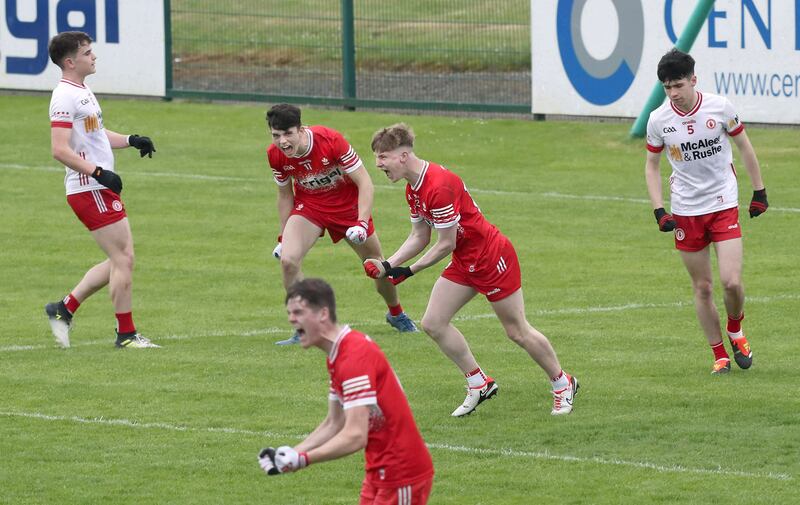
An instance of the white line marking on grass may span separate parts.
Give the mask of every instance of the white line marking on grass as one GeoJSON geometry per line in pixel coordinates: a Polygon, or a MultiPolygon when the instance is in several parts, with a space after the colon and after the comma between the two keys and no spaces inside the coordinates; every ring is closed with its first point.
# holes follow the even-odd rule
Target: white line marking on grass
{"type": "MultiPolygon", "coordinates": [[[[630,310],[674,308],[692,306],[694,302],[688,301],[680,301],[668,303],[634,303],[612,306],[579,307],[556,309],[543,309],[527,312],[532,316],[586,314],[612,312],[621,312],[630,310]]],[[[196,338],[231,336],[238,336],[245,337],[274,334],[289,333],[290,329],[288,323],[286,327],[274,327],[251,330],[230,330],[181,335],[173,334],[152,337],[157,342],[167,340],[188,340],[196,338]]],[[[0,352],[14,352],[50,349],[57,348],[56,343],[51,344],[29,345],[12,345],[0,347],[0,352]]],[[[770,303],[782,300],[793,300],[800,299],[800,295],[790,294],[765,297],[747,297],[746,301],[750,303],[770,303]]],[[[456,316],[453,321],[466,321],[495,318],[497,314],[493,312],[480,314],[456,316]]],[[[75,343],[70,347],[80,347],[100,345],[112,345],[111,340],[96,340],[92,341],[75,343]]],[[[369,321],[353,321],[348,323],[355,327],[374,326],[383,326],[383,322],[369,321]]]]}
{"type": "MultiPolygon", "coordinates": [[[[483,189],[470,187],[470,192],[476,194],[488,194],[502,196],[512,196],[528,198],[532,196],[561,199],[596,201],[614,201],[627,203],[646,204],[650,203],[648,199],[615,196],[611,195],[577,195],[554,192],[535,193],[531,192],[483,189]]],[[[221,176],[197,174],[190,174],[177,172],[173,173],[145,172],[128,171],[123,174],[126,178],[131,176],[140,177],[153,177],[176,178],[199,180],[240,182],[254,182],[271,180],[268,175],[263,178],[221,176]]],[[[0,163],[0,168],[19,170],[32,170],[52,172],[63,172],[63,168],[52,166],[37,166],[16,164],[0,163]]],[[[785,212],[800,213],[800,208],[773,207],[769,209],[774,212],[785,212]]],[[[381,190],[395,190],[394,186],[376,183],[375,188],[381,190]]],[[[744,203],[740,208],[747,209],[744,203]]]]}
{"type": "Polygon", "coordinates": [[[660,472],[679,473],[707,474],[742,477],[747,478],[763,478],[786,481],[793,480],[792,476],[787,474],[771,472],[766,473],[750,472],[726,469],[719,466],[713,469],[687,467],[682,465],[664,465],[648,462],[629,461],[616,458],[592,457],[582,457],[567,455],[556,455],[546,451],[542,452],[522,451],[507,448],[493,449],[476,448],[444,444],[428,443],[429,448],[449,451],[492,456],[504,456],[561,461],[573,463],[582,463],[606,465],[626,466],[660,472]]]}
{"type": "MultiPolygon", "coordinates": [[[[289,333],[288,327],[282,328],[273,327],[261,329],[241,331],[232,330],[207,332],[195,334],[180,335],[174,334],[153,337],[155,341],[172,340],[187,340],[195,338],[233,336],[252,336],[283,333],[289,333]]],[[[8,352],[49,349],[58,348],[57,344],[54,341],[52,344],[30,345],[13,345],[0,347],[0,352],[8,352]]],[[[69,348],[102,345],[113,346],[113,340],[109,339],[75,343],[69,348]]]]}
{"type": "MultiPolygon", "coordinates": [[[[582,307],[555,309],[547,309],[535,310],[527,313],[533,316],[541,316],[567,314],[583,314],[626,311],[630,310],[647,309],[677,308],[679,307],[694,306],[692,301],[680,301],[676,302],[664,303],[659,304],[653,303],[635,303],[613,306],[582,307]]],[[[800,295],[788,294],[765,297],[746,297],[746,303],[770,303],[782,300],[793,300],[800,299],[800,295]]],[[[456,316],[454,320],[466,321],[480,319],[493,318],[497,317],[495,313],[485,313],[472,315],[456,316]]]]}
{"type": "MultiPolygon", "coordinates": [[[[427,446],[432,449],[458,453],[537,459],[574,463],[624,466],[660,472],[675,473],[705,474],[751,478],[762,478],[785,481],[793,480],[792,476],[788,474],[770,472],[764,473],[726,469],[719,466],[713,469],[689,467],[681,465],[664,465],[643,461],[628,461],[617,458],[591,457],[552,454],[548,451],[540,452],[518,450],[509,448],[489,449],[434,443],[428,443],[427,446]]],[[[122,419],[112,419],[101,417],[60,416],[40,413],[0,411],[0,417],[16,417],[49,421],[63,421],[84,424],[93,424],[134,428],[155,429],[184,432],[215,433],[257,436],[262,437],[303,439],[306,435],[297,435],[223,427],[217,428],[212,427],[202,428],[158,422],[142,423],[134,420],[122,419]]]]}

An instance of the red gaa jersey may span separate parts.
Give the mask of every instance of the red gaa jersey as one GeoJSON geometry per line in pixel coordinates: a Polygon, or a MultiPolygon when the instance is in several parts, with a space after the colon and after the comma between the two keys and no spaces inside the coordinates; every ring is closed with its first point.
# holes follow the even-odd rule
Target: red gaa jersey
{"type": "Polygon", "coordinates": [[[344,410],[360,406],[368,406],[370,411],[368,439],[365,451],[366,467],[366,479],[376,487],[391,488],[414,483],[433,476],[433,465],[430,455],[417,427],[406,397],[397,377],[377,344],[364,334],[345,326],[337,337],[327,359],[327,365],[330,376],[330,400],[340,402],[344,410]]]}
{"type": "Polygon", "coordinates": [[[495,258],[494,249],[504,243],[503,236],[497,228],[485,218],[467,190],[461,178],[438,164],[424,161],[424,166],[415,185],[407,184],[406,195],[412,222],[425,221],[430,227],[440,229],[457,226],[457,240],[455,249],[452,254],[453,263],[465,267],[479,263],[481,259],[486,257],[495,258]]]}
{"type": "Polygon", "coordinates": [[[272,169],[275,182],[280,186],[289,185],[289,177],[294,180],[295,203],[301,203],[318,210],[330,210],[357,205],[358,197],[358,188],[347,175],[362,166],[362,161],[354,150],[339,132],[323,126],[311,126],[304,129],[308,136],[310,151],[303,157],[288,157],[273,143],[267,149],[268,160],[272,169]]]}

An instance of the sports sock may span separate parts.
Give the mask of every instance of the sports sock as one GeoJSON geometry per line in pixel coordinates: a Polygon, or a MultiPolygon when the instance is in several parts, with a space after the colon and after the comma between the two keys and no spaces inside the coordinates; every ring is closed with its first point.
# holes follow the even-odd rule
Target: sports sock
{"type": "Polygon", "coordinates": [[[466,374],[465,374],[468,384],[469,388],[478,388],[483,386],[486,382],[486,376],[480,367],[479,367],[474,370],[466,374]]]}
{"type": "Polygon", "coordinates": [[[715,361],[722,359],[729,359],[729,356],[724,346],[723,342],[711,346],[714,356],[715,361]]]}
{"type": "Polygon", "coordinates": [[[115,315],[117,319],[117,330],[119,334],[134,333],[136,332],[132,317],[132,312],[125,313],[116,313],[115,315]]]}
{"type": "Polygon", "coordinates": [[[391,316],[395,317],[404,312],[403,311],[401,304],[394,305],[396,306],[387,305],[391,316]]]}
{"type": "Polygon", "coordinates": [[[569,386],[569,382],[567,374],[566,375],[562,369],[557,376],[551,378],[552,389],[555,391],[561,391],[569,386]]]}
{"type": "Polygon", "coordinates": [[[727,332],[731,338],[740,338],[742,335],[741,324],[744,317],[744,312],[737,318],[731,317],[729,314],[727,325],[727,332]]]}
{"type": "Polygon", "coordinates": [[[70,314],[74,314],[82,303],[76,299],[72,293],[70,293],[64,297],[63,302],[66,308],[70,313],[70,314]]]}

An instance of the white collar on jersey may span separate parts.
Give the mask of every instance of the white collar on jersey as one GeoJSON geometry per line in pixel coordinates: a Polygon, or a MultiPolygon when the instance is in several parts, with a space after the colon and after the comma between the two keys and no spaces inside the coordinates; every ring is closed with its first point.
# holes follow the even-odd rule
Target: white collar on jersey
{"type": "Polygon", "coordinates": [[[420,171],[420,175],[417,181],[412,187],[411,189],[414,191],[418,191],[421,187],[422,184],[428,168],[430,164],[428,161],[423,160],[424,164],[422,170],[420,171]]]}
{"type": "Polygon", "coordinates": [[[348,325],[344,325],[340,332],[334,341],[333,345],[329,354],[329,359],[332,364],[334,362],[338,354],[338,349],[342,339],[352,330],[348,325]]]}

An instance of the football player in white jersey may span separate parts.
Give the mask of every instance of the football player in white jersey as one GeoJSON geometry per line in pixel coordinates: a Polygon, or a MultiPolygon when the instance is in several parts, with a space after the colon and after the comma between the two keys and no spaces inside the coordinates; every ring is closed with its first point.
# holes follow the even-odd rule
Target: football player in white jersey
{"type": "Polygon", "coordinates": [[[647,129],[647,153],[645,175],[649,194],[659,228],[663,232],[674,231],[675,243],[692,281],[697,316],[714,354],[713,374],[727,373],[731,370],[730,359],[723,342],[718,311],[714,302],[710,244],[714,244],[727,314],[726,332],[737,364],[742,369],[751,368],[753,355],[742,328],[745,300],[742,279],[743,248],[738,217],[738,188],[729,137],[733,139],[739,151],[754,190],[749,212],[751,219],[767,211],[768,203],[758,161],[744,128],[730,102],[726,98],[696,91],[695,60],[689,55],[674,48],[664,55],[658,64],[657,73],[669,100],[650,114],[647,129]],[[659,164],[661,153],[665,149],[673,171],[670,177],[671,214],[664,210],[659,164]]]}
{"type": "Polygon", "coordinates": [[[62,78],[53,92],[50,105],[51,147],[53,157],[64,165],[66,170],[65,183],[68,203],[76,215],[90,231],[93,237],[108,258],[89,269],[74,289],[60,301],[46,304],[45,309],[54,337],[62,347],[70,347],[69,337],[73,315],[83,301],[108,284],[117,322],[115,346],[122,348],[143,348],[158,347],[136,331],[132,315],[132,275],[134,260],[133,239],[121,197],[122,179],[115,173],[113,149],[132,146],[139,150],[141,155],[151,157],[155,149],[151,139],[134,135],[122,135],[104,128],[102,112],[95,96],[85,83],[85,78],[94,73],[96,57],[91,47],[92,39],[84,32],[64,32],[54,36],[49,45],[49,57],[62,71],[62,78]]]}

